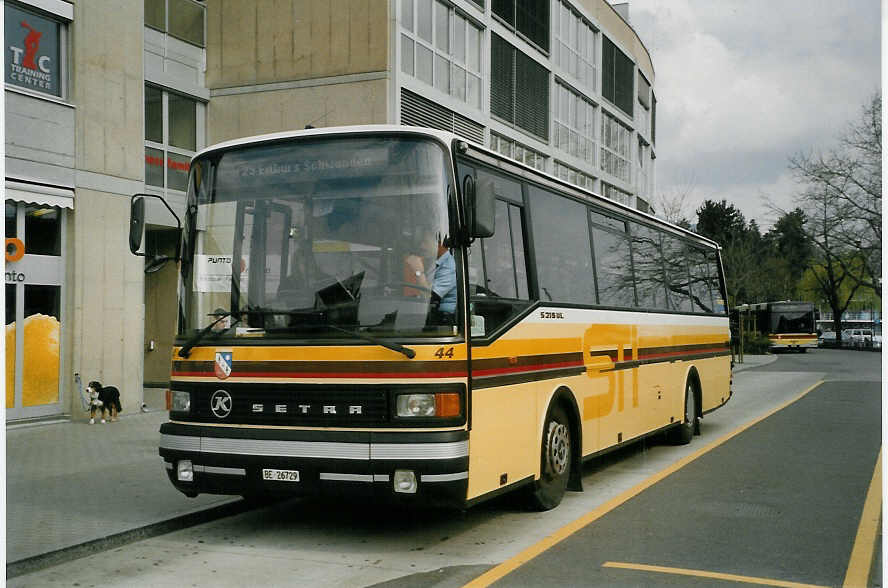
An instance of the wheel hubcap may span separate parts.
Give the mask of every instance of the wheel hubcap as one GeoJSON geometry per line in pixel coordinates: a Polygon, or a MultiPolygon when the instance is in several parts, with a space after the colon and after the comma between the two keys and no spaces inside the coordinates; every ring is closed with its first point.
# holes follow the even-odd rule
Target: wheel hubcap
{"type": "Polygon", "coordinates": [[[686,421],[689,425],[693,425],[695,418],[696,413],[695,406],[695,398],[693,390],[691,387],[688,387],[686,393],[687,400],[686,405],[686,421]]]}
{"type": "Polygon", "coordinates": [[[570,445],[569,432],[566,425],[552,421],[549,426],[549,450],[547,454],[550,470],[555,474],[559,476],[565,473],[567,469],[569,461],[569,451],[570,445]]]}

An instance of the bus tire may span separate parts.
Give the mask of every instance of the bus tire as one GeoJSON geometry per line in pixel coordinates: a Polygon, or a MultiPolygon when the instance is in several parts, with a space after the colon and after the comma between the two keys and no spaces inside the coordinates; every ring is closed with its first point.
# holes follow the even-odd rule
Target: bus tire
{"type": "Polygon", "coordinates": [[[685,408],[682,423],[671,431],[670,430],[669,441],[676,445],[685,445],[691,442],[694,434],[699,431],[699,423],[697,415],[696,396],[694,386],[690,379],[686,383],[685,392],[685,408]]]}
{"type": "Polygon", "coordinates": [[[566,491],[571,472],[572,463],[573,441],[569,419],[562,405],[556,403],[550,407],[544,426],[541,448],[541,456],[540,479],[534,482],[530,496],[530,506],[536,510],[545,511],[556,507],[561,501],[566,491]]]}

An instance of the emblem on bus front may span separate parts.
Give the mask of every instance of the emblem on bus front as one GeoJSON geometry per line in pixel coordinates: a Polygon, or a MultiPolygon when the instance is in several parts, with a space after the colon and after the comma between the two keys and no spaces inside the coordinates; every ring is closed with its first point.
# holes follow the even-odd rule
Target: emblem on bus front
{"type": "Polygon", "coordinates": [[[232,352],[217,352],[215,354],[215,374],[220,379],[225,379],[229,377],[232,371],[233,356],[232,352]]]}
{"type": "Polygon", "coordinates": [[[210,402],[210,406],[213,413],[217,418],[222,419],[226,418],[231,413],[232,405],[232,397],[227,391],[219,389],[211,397],[210,402]]]}

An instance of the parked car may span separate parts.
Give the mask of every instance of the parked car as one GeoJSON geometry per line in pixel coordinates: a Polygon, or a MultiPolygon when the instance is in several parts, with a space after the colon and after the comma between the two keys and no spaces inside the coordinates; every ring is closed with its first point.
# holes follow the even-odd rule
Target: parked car
{"type": "Polygon", "coordinates": [[[873,333],[871,329],[863,329],[855,328],[853,329],[845,329],[842,333],[843,346],[859,349],[872,347],[873,333]]]}
{"type": "Polygon", "coordinates": [[[822,348],[831,347],[837,347],[837,339],[835,331],[824,331],[818,338],[818,347],[822,348]]]}
{"type": "Polygon", "coordinates": [[[882,335],[873,335],[872,340],[872,349],[875,350],[881,351],[882,347],[882,335]]]}

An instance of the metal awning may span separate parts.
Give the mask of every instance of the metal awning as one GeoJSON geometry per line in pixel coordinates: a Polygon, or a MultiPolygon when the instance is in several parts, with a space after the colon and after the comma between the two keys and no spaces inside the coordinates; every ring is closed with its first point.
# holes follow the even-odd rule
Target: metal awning
{"type": "Polygon", "coordinates": [[[4,198],[19,202],[70,209],[74,209],[74,189],[65,188],[20,182],[12,180],[6,180],[4,198]]]}

